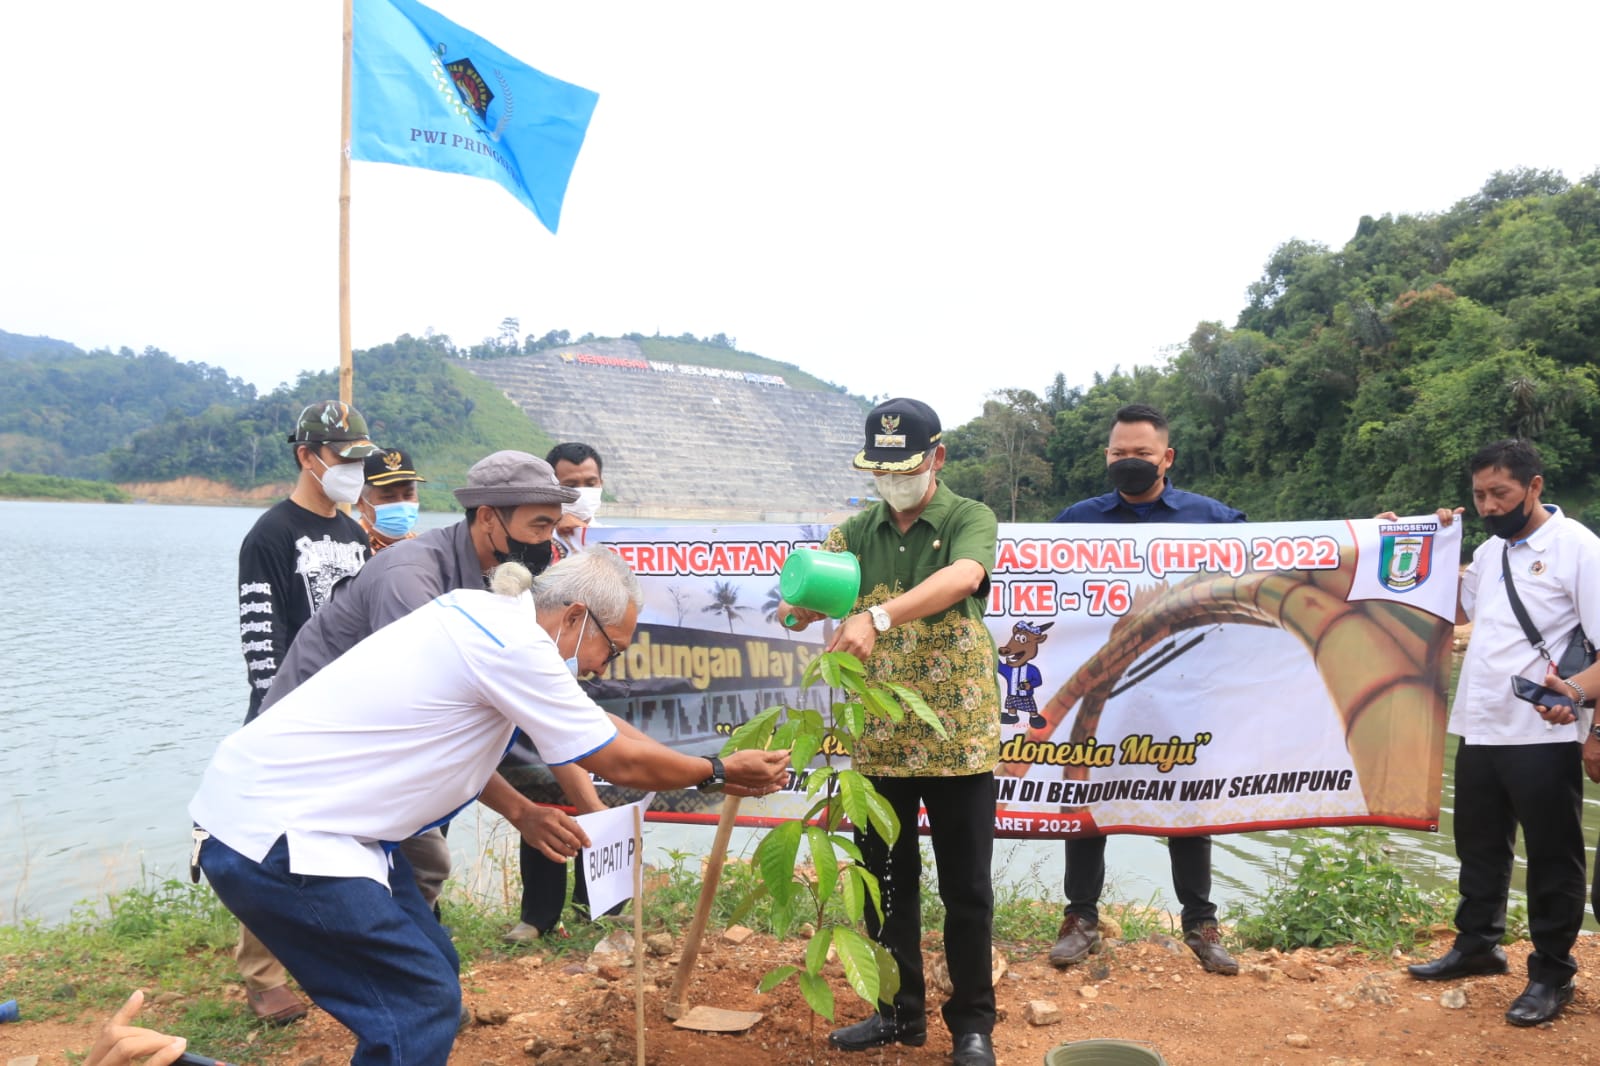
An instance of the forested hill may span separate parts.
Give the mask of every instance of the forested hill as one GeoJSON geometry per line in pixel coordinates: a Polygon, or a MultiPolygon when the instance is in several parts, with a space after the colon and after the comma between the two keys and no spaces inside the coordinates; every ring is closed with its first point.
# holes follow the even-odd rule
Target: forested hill
{"type": "MultiPolygon", "coordinates": [[[[47,337],[19,335],[0,330],[0,361],[48,359],[52,357],[62,357],[83,356],[83,352],[72,343],[47,337]]],[[[131,355],[130,351],[124,349],[125,353],[131,355]]]]}
{"type": "Polygon", "coordinates": [[[1553,171],[1497,173],[1475,194],[1440,214],[1362,217],[1351,240],[1339,250],[1291,239],[1272,255],[1233,326],[1204,321],[1167,365],[1120,371],[1070,390],[1060,375],[1044,395],[1013,389],[987,405],[983,417],[949,434],[948,484],[988,501],[1003,518],[1046,519],[1065,503],[1107,491],[1103,453],[1111,413],[1125,402],[1150,402],[1172,421],[1175,484],[1226,500],[1261,521],[1429,512],[1444,503],[1471,506],[1466,460],[1483,444],[1512,435],[1534,439],[1545,458],[1547,498],[1600,528],[1600,507],[1590,507],[1600,487],[1596,366],[1600,343],[1600,171],[1572,184],[1553,171]]]}
{"type": "Polygon", "coordinates": [[[0,332],[0,471],[67,476],[103,480],[111,476],[113,452],[156,424],[183,419],[208,409],[239,410],[254,402],[256,389],[218,368],[199,363],[181,363],[158,349],[83,352],[68,342],[42,337],[27,337],[0,332]]]}
{"type": "MultiPolygon", "coordinates": [[[[1365,516],[1387,509],[1414,513],[1471,501],[1465,461],[1484,442],[1518,434],[1536,440],[1545,457],[1549,499],[1600,528],[1596,359],[1600,345],[1600,171],[1573,184],[1554,171],[1495,173],[1476,194],[1440,213],[1352,219],[1353,238],[1338,250],[1290,239],[1271,256],[1233,325],[1203,321],[1166,365],[1115,371],[1075,389],[1059,374],[1042,396],[1024,388],[1004,390],[986,404],[984,416],[948,432],[947,484],[989,503],[1004,520],[1045,520],[1066,503],[1106,491],[1103,450],[1112,411],[1126,402],[1151,402],[1172,419],[1176,484],[1229,501],[1260,521],[1365,516]]],[[[264,396],[216,367],[179,363],[158,350],[83,353],[61,342],[0,333],[0,470],[147,482],[195,474],[246,488],[293,477],[284,435],[301,405],[338,394],[332,369],[264,396]]],[[[503,338],[460,351],[442,337],[404,338],[357,355],[357,401],[379,441],[404,442],[442,472],[423,500],[448,507],[450,481],[486,452],[509,445],[539,452],[547,443],[497,388],[461,369],[463,360],[557,349],[569,340],[563,331],[520,340],[510,318],[503,338]]],[[[810,387],[794,368],[738,352],[720,335],[647,356],[711,366],[769,367],[797,387],[810,387]]]]}
{"type": "MultiPolygon", "coordinates": [[[[226,483],[240,489],[291,482],[295,473],[287,436],[299,411],[309,402],[338,396],[337,372],[303,373],[295,383],[259,397],[253,387],[204,363],[180,363],[159,349],[84,352],[65,342],[0,333],[0,369],[8,380],[0,392],[0,471],[143,483],[195,477],[226,483]]],[[[425,462],[424,506],[447,509],[455,506],[449,490],[460,485],[470,464],[496,450],[512,447],[542,455],[554,442],[495,386],[463,369],[472,362],[541,350],[567,342],[567,334],[557,331],[519,346],[508,339],[458,350],[443,336],[397,338],[395,342],[355,353],[355,405],[363,414],[375,441],[402,445],[425,462]]],[[[686,335],[675,339],[640,338],[654,357],[783,376],[797,390],[843,391],[787,365],[736,350],[726,337],[699,340],[686,335]]]]}

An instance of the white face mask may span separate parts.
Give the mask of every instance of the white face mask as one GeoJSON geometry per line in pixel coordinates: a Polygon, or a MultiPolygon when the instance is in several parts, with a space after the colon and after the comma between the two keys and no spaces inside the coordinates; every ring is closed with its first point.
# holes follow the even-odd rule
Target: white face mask
{"type": "Polygon", "coordinates": [[[365,482],[365,468],[363,462],[351,462],[332,466],[324,465],[324,473],[319,480],[324,492],[331,501],[337,504],[355,504],[360,498],[365,482]]]}
{"type": "Polygon", "coordinates": [[[563,504],[563,512],[575,516],[586,523],[592,521],[600,508],[603,489],[597,485],[592,487],[576,487],[580,497],[576,501],[563,504]]]}
{"type": "Polygon", "coordinates": [[[894,511],[906,511],[920,504],[928,489],[933,473],[931,468],[915,475],[901,475],[889,473],[875,473],[874,478],[878,494],[894,511]]]}

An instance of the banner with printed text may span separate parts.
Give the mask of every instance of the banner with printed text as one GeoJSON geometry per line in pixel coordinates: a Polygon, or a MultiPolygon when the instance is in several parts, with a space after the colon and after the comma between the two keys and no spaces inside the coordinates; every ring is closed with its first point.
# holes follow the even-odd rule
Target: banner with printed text
{"type": "MultiPolygon", "coordinates": [[[[1428,518],[1213,525],[1001,525],[986,614],[997,647],[1002,759],[996,774],[998,835],[1056,837],[1097,833],[1200,834],[1315,825],[1371,824],[1437,829],[1461,531],[1428,518]]],[[[736,726],[775,703],[828,711],[830,692],[799,687],[803,666],[825,648],[832,622],[792,634],[778,623],[778,574],[789,552],[821,543],[824,525],[594,528],[588,539],[619,551],[639,577],[646,596],[633,644],[591,688],[603,705],[664,744],[697,754],[713,754],[736,726]]],[[[657,794],[650,819],[715,822],[723,799],[693,790],[657,794]]],[[[740,824],[761,825],[805,811],[804,774],[794,774],[785,793],[741,804],[740,824]]],[[[514,784],[538,800],[561,802],[548,771],[535,763],[505,768],[514,784]]],[[[600,783],[609,802],[632,802],[639,795],[600,783]]]]}

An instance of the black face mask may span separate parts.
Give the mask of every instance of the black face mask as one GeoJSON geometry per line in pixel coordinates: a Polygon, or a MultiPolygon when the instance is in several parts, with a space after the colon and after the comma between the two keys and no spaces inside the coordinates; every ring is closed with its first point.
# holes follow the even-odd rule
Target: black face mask
{"type": "Polygon", "coordinates": [[[1110,463],[1107,469],[1110,481],[1117,490],[1125,495],[1136,496],[1146,492],[1162,477],[1159,468],[1156,464],[1137,458],[1126,458],[1110,463]]]}
{"type": "Polygon", "coordinates": [[[500,518],[507,545],[506,550],[502,551],[491,548],[498,564],[513,561],[525,566],[533,576],[537,576],[550,566],[552,559],[553,549],[550,541],[533,543],[521,541],[511,536],[504,515],[496,512],[500,518]]]}
{"type": "Polygon", "coordinates": [[[1502,514],[1480,516],[1488,533],[1492,536],[1496,536],[1509,540],[1529,523],[1530,517],[1524,510],[1527,500],[1526,493],[1524,499],[1520,501],[1515,509],[1502,514]]]}

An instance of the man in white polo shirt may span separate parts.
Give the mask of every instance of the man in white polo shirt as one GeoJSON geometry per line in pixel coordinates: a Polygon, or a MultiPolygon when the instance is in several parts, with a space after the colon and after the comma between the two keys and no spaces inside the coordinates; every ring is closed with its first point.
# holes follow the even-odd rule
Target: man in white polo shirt
{"type": "MultiPolygon", "coordinates": [[[[276,954],[315,1002],[351,1029],[359,1039],[352,1063],[445,1066],[456,1033],[460,1003],[456,952],[419,893],[398,842],[441,821],[477,798],[518,728],[527,732],[551,765],[574,763],[627,787],[643,789],[722,788],[743,795],[768,795],[787,778],[787,752],[740,751],[723,761],[674,752],[604,712],[581,691],[575,675],[601,670],[631,642],[642,597],[635,578],[615,553],[596,548],[570,557],[545,572],[531,593],[527,570],[519,565],[497,571],[495,591],[456,589],[377,631],[301,684],[264,715],[222,741],[189,808],[197,828],[198,862],[221,900],[276,954]]],[[[557,845],[569,856],[587,842],[578,828],[557,845]]]]}
{"type": "MultiPolygon", "coordinates": [[[[1581,625],[1587,633],[1600,633],[1600,538],[1553,506],[1542,504],[1542,462],[1531,442],[1507,439],[1484,447],[1470,462],[1474,504],[1491,536],[1475,552],[1460,584],[1458,622],[1473,621],[1474,629],[1463,663],[1447,730],[1459,737],[1455,766],[1455,846],[1460,863],[1457,937],[1449,952],[1432,961],[1407,967],[1414,979],[1433,981],[1507,972],[1508,964],[1499,942],[1504,933],[1516,835],[1520,826],[1526,851],[1529,930],[1534,949],[1527,962],[1529,983],[1505,1014],[1509,1024],[1529,1027],[1555,1018],[1572,996],[1576,963],[1571,952],[1584,918],[1586,863],[1581,817],[1582,795],[1580,752],[1588,715],[1562,725],[1512,694],[1512,677],[1544,682],[1548,661],[1530,641],[1512,608],[1508,580],[1556,661],[1581,625]]],[[[1439,511],[1445,524],[1463,509],[1439,511]]]]}

